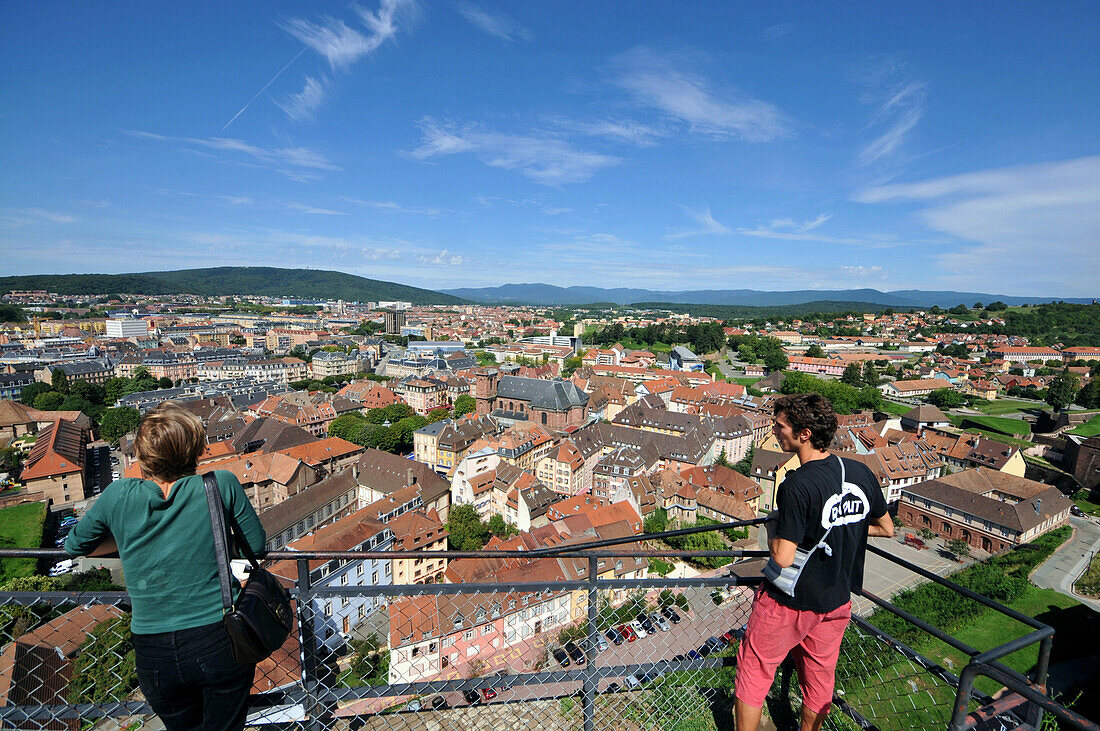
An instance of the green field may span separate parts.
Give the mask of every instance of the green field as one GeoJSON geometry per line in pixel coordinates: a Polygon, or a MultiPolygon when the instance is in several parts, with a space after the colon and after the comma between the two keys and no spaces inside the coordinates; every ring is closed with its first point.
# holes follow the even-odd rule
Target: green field
{"type": "MultiPolygon", "coordinates": [[[[6,508],[0,509],[0,547],[9,548],[15,547],[36,548],[41,546],[43,531],[46,515],[46,507],[44,503],[28,502],[6,508]]],[[[22,559],[6,558],[0,560],[0,582],[14,577],[29,576],[35,574],[36,564],[35,559],[22,559]]]]}
{"type": "Polygon", "coordinates": [[[976,400],[971,408],[980,411],[985,414],[993,416],[1019,412],[1026,409],[1040,409],[1045,406],[1039,403],[1028,401],[1023,401],[1011,399],[997,399],[993,401],[976,400]]]}
{"type": "Polygon", "coordinates": [[[1100,434],[1100,414],[1081,425],[1071,430],[1068,430],[1064,433],[1068,434],[1086,437],[1091,437],[1100,434]]]}
{"type": "Polygon", "coordinates": [[[751,386],[763,379],[756,377],[729,377],[725,379],[729,382],[747,386],[751,386]]]}
{"type": "Polygon", "coordinates": [[[892,402],[888,400],[883,400],[881,410],[899,416],[903,416],[914,408],[913,406],[905,404],[900,404],[892,402]]]}
{"type": "Polygon", "coordinates": [[[995,431],[1010,435],[1018,435],[1025,436],[1031,433],[1030,425],[1025,421],[1018,419],[994,416],[975,416],[967,415],[962,418],[975,424],[977,428],[991,431],[995,431]]]}

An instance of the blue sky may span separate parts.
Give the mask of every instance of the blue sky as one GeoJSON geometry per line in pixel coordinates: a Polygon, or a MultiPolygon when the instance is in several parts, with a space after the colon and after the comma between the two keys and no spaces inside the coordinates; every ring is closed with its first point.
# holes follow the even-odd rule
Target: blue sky
{"type": "Polygon", "coordinates": [[[230,3],[2,3],[0,11],[0,270],[7,274],[139,271],[227,265],[309,266],[433,288],[539,281],[555,284],[690,289],[923,288],[1051,296],[1096,296],[1100,263],[1100,3],[933,3],[563,2],[522,3],[367,0],[361,4],[234,1],[230,3]]]}

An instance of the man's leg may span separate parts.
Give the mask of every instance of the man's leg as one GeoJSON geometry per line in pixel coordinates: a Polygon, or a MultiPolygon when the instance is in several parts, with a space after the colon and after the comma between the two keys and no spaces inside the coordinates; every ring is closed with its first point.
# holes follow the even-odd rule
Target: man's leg
{"type": "Polygon", "coordinates": [[[760,721],[762,713],[762,708],[757,708],[749,705],[739,698],[735,698],[735,722],[737,731],[756,731],[760,721]]]}
{"type": "Polygon", "coordinates": [[[809,632],[794,652],[798,668],[800,687],[803,703],[801,731],[817,731],[830,711],[835,682],[835,670],[844,633],[851,616],[851,607],[849,603],[823,616],[822,620],[809,632]]]}
{"type": "Polygon", "coordinates": [[[737,657],[737,671],[735,679],[735,717],[738,731],[756,731],[765,699],[774,679],[776,670],[791,649],[799,644],[802,636],[796,626],[799,612],[781,605],[765,591],[760,589],[755,596],[745,635],[739,645],[737,657]]]}

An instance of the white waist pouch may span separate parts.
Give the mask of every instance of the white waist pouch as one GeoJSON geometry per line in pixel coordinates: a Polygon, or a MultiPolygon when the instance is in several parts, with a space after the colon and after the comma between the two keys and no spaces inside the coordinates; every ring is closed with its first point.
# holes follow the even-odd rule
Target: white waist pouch
{"type": "Polygon", "coordinates": [[[821,547],[827,556],[832,556],[832,549],[825,541],[835,526],[860,521],[869,514],[870,504],[862,489],[856,484],[847,482],[843,460],[837,457],[841,468],[841,492],[827,499],[822,516],[822,526],[827,529],[820,541],[809,550],[797,548],[791,566],[781,567],[770,557],[763,571],[765,577],[778,589],[789,596],[794,597],[795,590],[800,577],[811,556],[821,547]]]}

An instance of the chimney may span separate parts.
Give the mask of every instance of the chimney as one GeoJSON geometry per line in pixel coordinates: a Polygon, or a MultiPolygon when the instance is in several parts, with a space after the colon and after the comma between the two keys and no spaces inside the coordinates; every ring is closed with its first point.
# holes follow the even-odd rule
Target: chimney
{"type": "Polygon", "coordinates": [[[407,471],[407,486],[413,486],[416,482],[416,478],[414,470],[410,467],[407,471]]]}
{"type": "Polygon", "coordinates": [[[1037,498],[1035,504],[1035,510],[1037,515],[1040,515],[1041,511],[1041,506],[1042,502],[1041,498],[1037,498]]]}
{"type": "Polygon", "coordinates": [[[353,478],[358,483],[358,461],[352,462],[352,470],[353,478]]]}

